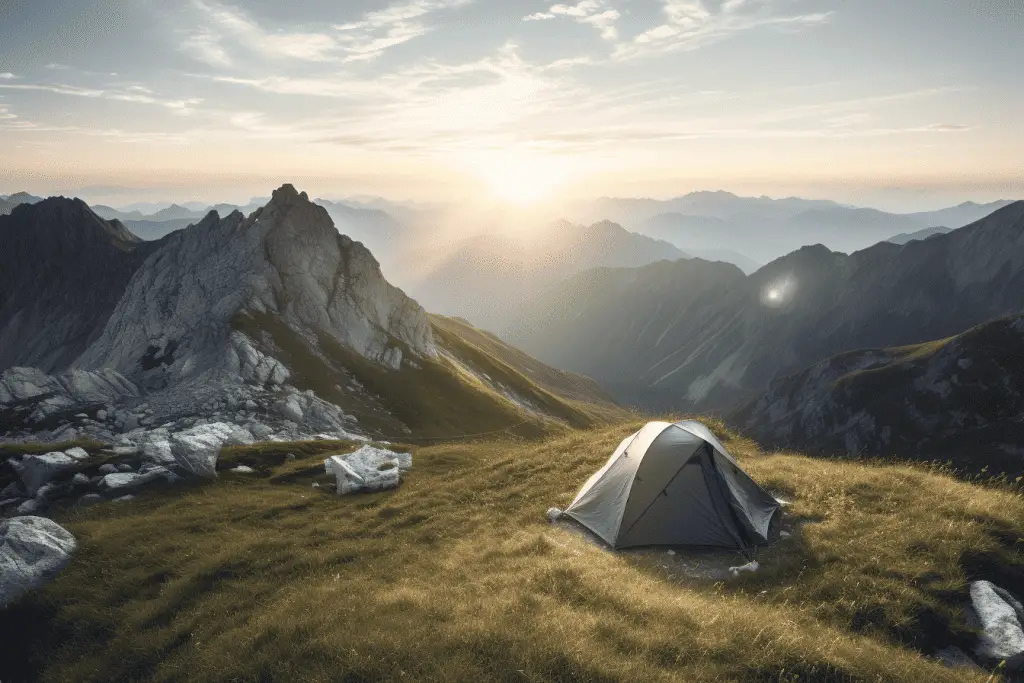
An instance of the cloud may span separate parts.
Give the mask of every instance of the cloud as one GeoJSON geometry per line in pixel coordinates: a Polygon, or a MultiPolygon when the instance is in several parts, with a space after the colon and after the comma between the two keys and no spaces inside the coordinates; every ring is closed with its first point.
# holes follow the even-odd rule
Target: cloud
{"type": "Polygon", "coordinates": [[[8,72],[0,72],[0,80],[11,80],[19,78],[15,74],[8,72]]]}
{"type": "Polygon", "coordinates": [[[471,0],[405,0],[382,9],[365,13],[358,21],[330,26],[330,31],[309,31],[266,28],[240,8],[210,0],[192,0],[192,5],[198,13],[199,25],[180,44],[180,49],[198,60],[217,67],[232,67],[249,62],[239,57],[241,53],[254,54],[271,61],[294,61],[320,63],[339,63],[372,60],[391,48],[423,35],[432,29],[423,20],[431,13],[468,4],[471,0]]]}
{"type": "Polygon", "coordinates": [[[938,123],[934,124],[931,124],[922,128],[922,132],[962,132],[971,130],[971,126],[960,124],[938,123]]]}
{"type": "Polygon", "coordinates": [[[157,97],[149,90],[140,86],[132,86],[114,89],[106,88],[91,88],[62,84],[10,84],[0,83],[0,89],[23,91],[37,91],[77,97],[100,99],[156,105],[184,113],[191,112],[194,106],[203,102],[202,98],[170,99],[157,97]]]}
{"type": "Polygon", "coordinates": [[[793,29],[823,24],[831,18],[833,12],[820,12],[800,14],[784,14],[779,12],[777,0],[725,0],[716,9],[712,8],[703,0],[662,0],[662,11],[665,21],[640,33],[632,38],[617,45],[613,58],[619,61],[666,54],[679,51],[696,49],[738,33],[768,26],[793,29]]]}
{"type": "Polygon", "coordinates": [[[523,17],[523,21],[535,21],[553,19],[559,16],[569,17],[579,22],[593,26],[598,30],[602,38],[613,42],[619,37],[616,23],[621,16],[617,10],[608,6],[605,0],[582,0],[574,5],[560,4],[552,5],[547,12],[539,12],[523,17]]]}
{"type": "Polygon", "coordinates": [[[236,42],[269,58],[311,61],[326,61],[338,48],[337,41],[330,35],[318,32],[284,31],[267,31],[241,10],[222,4],[205,0],[193,0],[193,5],[200,13],[207,26],[185,40],[182,49],[195,51],[203,61],[226,66],[232,62],[223,43],[223,38],[228,35],[236,42]]]}

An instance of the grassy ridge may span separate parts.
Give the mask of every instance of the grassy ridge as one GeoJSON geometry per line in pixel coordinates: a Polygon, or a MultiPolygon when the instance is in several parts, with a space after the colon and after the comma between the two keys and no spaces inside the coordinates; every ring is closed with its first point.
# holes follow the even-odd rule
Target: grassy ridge
{"type": "Polygon", "coordinates": [[[145,497],[131,503],[76,510],[61,520],[82,543],[77,558],[53,583],[21,603],[19,640],[1,645],[34,652],[44,681],[260,681],[499,680],[503,681],[882,680],[922,681],[987,680],[987,675],[943,668],[911,651],[966,639],[957,605],[973,572],[1002,572],[1005,585],[1020,560],[1016,534],[1024,525],[1024,500],[1009,490],[979,487],[915,467],[823,462],[795,455],[762,456],[749,441],[734,438],[727,444],[756,479],[791,498],[790,516],[802,521],[802,532],[762,553],[763,571],[727,584],[679,583],[651,565],[611,553],[545,522],[544,509],[567,504],[583,481],[637,423],[560,434],[541,441],[503,440],[414,448],[414,468],[397,492],[339,498],[312,482],[326,483],[319,448],[296,449],[297,459],[280,461],[280,449],[268,446],[230,454],[234,460],[266,465],[266,476],[223,474],[217,482],[145,497]]]}

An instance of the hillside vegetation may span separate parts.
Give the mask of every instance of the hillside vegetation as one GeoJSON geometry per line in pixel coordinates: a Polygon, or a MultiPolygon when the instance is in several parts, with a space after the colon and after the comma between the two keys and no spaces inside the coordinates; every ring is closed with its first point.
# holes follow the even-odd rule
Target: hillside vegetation
{"type": "Polygon", "coordinates": [[[144,496],[130,503],[68,510],[56,518],[80,539],[77,557],[53,583],[1,614],[0,670],[24,661],[24,669],[0,672],[1,680],[83,681],[695,681],[989,680],[989,674],[945,668],[919,653],[971,640],[960,610],[969,577],[981,576],[1020,590],[1018,531],[1024,524],[1024,500],[1014,490],[966,483],[921,467],[827,462],[792,454],[761,454],[752,443],[712,426],[755,479],[792,503],[785,512],[796,533],[761,552],[762,572],[722,584],[676,579],[658,563],[608,551],[544,519],[549,505],[564,507],[623,437],[642,424],[633,422],[587,430],[562,431],[538,440],[502,439],[412,448],[414,467],[398,491],[337,498],[323,473],[322,456],[346,448],[345,443],[236,447],[222,454],[222,464],[245,462],[258,466],[258,474],[223,472],[217,481],[144,496]]]}

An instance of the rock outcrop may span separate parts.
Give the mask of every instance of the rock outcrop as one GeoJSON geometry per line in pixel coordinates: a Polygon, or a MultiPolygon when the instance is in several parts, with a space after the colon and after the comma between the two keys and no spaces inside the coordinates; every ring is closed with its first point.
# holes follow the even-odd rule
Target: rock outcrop
{"type": "Polygon", "coordinates": [[[0,520],[0,609],[18,599],[26,592],[40,587],[49,581],[67,565],[77,545],[74,536],[55,522],[41,517],[26,516],[7,520],[0,520]]]}

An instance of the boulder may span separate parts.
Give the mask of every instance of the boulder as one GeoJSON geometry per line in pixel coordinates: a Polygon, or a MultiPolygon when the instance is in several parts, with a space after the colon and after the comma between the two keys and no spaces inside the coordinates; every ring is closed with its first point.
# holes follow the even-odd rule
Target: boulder
{"type": "Polygon", "coordinates": [[[187,430],[170,435],[170,445],[175,461],[186,470],[198,476],[215,478],[217,457],[221,448],[226,445],[246,444],[254,442],[253,436],[245,429],[226,423],[213,423],[202,425],[198,425],[187,430]]]}
{"type": "Polygon", "coordinates": [[[105,499],[101,495],[94,493],[90,493],[82,496],[78,501],[78,505],[83,506],[88,506],[97,503],[103,502],[105,499]]]}
{"type": "Polygon", "coordinates": [[[80,447],[74,447],[63,452],[68,456],[80,461],[88,459],[89,455],[87,451],[80,447]]]}
{"type": "Polygon", "coordinates": [[[26,592],[44,585],[67,565],[76,546],[76,541],[72,534],[56,523],[46,518],[30,516],[0,521],[0,609],[18,599],[26,592]]]}
{"type": "Polygon", "coordinates": [[[32,515],[39,511],[42,507],[41,503],[33,499],[28,499],[19,504],[15,511],[15,515],[32,515]]]}
{"type": "Polygon", "coordinates": [[[996,660],[1008,659],[1024,651],[1024,633],[1014,607],[1000,596],[1001,589],[997,589],[991,582],[982,580],[970,583],[970,593],[973,609],[978,619],[982,631],[974,650],[976,654],[987,659],[996,660]]]}
{"type": "Polygon", "coordinates": [[[163,466],[151,466],[144,473],[124,472],[113,473],[105,475],[99,484],[100,490],[109,493],[117,493],[134,489],[160,481],[171,483],[177,482],[181,478],[163,466]]]}
{"type": "Polygon", "coordinates": [[[119,473],[108,474],[104,476],[99,485],[100,489],[106,491],[119,491],[125,489],[129,489],[137,486],[142,476],[135,473],[119,473]]]}
{"type": "Polygon", "coordinates": [[[115,465],[107,463],[102,465],[98,468],[98,472],[103,475],[112,474],[118,471],[115,465]]]}
{"type": "Polygon", "coordinates": [[[29,495],[35,495],[36,491],[43,485],[59,474],[76,466],[78,460],[61,452],[50,452],[45,454],[33,454],[25,455],[20,462],[16,464],[12,460],[12,465],[18,473],[26,490],[29,495]]]}
{"type": "Polygon", "coordinates": [[[325,461],[325,472],[336,477],[336,492],[341,495],[359,491],[378,491],[396,488],[400,484],[401,474],[411,469],[412,461],[410,454],[393,452],[371,446],[364,446],[351,454],[330,456],[325,461]]]}

